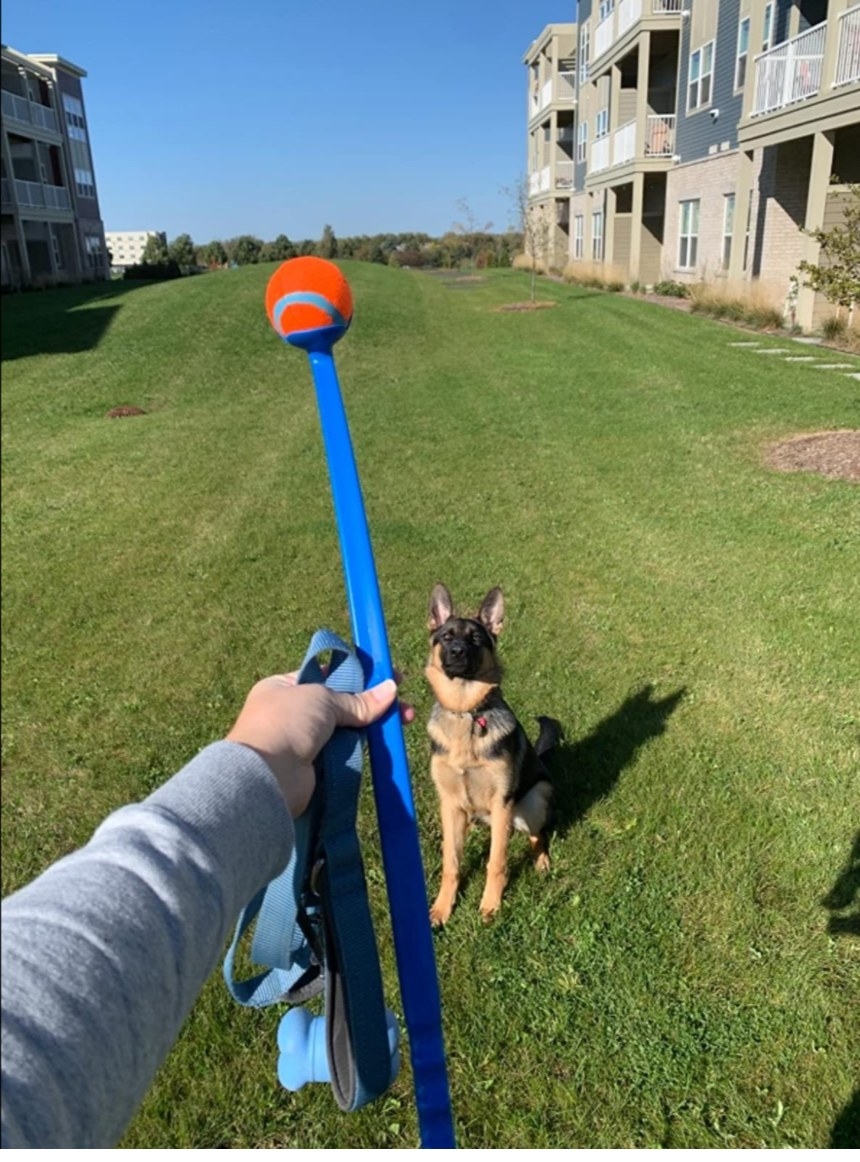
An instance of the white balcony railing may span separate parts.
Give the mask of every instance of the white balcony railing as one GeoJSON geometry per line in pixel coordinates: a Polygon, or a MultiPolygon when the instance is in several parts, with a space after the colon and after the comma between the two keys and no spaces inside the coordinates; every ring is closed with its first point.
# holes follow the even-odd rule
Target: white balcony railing
{"type": "Polygon", "coordinates": [[[528,188],[529,196],[534,196],[538,194],[540,189],[540,175],[538,171],[534,171],[529,174],[529,181],[528,188]]]}
{"type": "Polygon", "coordinates": [[[535,116],[554,102],[565,104],[574,104],[576,100],[576,73],[572,71],[562,71],[541,86],[533,85],[529,101],[529,116],[535,116]]]}
{"type": "Polygon", "coordinates": [[[617,10],[616,38],[619,38],[642,17],[643,0],[620,0],[617,10]]]}
{"type": "Polygon", "coordinates": [[[835,87],[855,82],[860,80],[860,3],[840,14],[839,19],[839,36],[836,69],[833,83],[835,87]]]}
{"type": "Polygon", "coordinates": [[[645,150],[646,156],[657,157],[672,157],[675,152],[675,131],[676,117],[672,115],[648,115],[647,121],[645,150]]]}
{"type": "Polygon", "coordinates": [[[555,169],[555,189],[573,190],[574,185],[574,162],[565,161],[563,162],[556,162],[555,169]]]}
{"type": "Polygon", "coordinates": [[[660,16],[670,15],[679,17],[684,7],[684,0],[619,0],[617,6],[595,27],[594,44],[594,61],[600,57],[645,15],[660,16]]]}
{"type": "Polygon", "coordinates": [[[42,183],[16,179],[15,183],[16,193],[19,205],[30,208],[41,208],[59,210],[66,210],[70,208],[69,192],[65,187],[50,185],[42,183]]]}
{"type": "Polygon", "coordinates": [[[591,173],[604,170],[610,167],[610,138],[606,136],[602,138],[594,141],[591,145],[589,171],[591,173]]]}
{"type": "Polygon", "coordinates": [[[634,159],[636,150],[636,123],[635,119],[615,130],[612,134],[612,154],[611,163],[614,167],[634,159]]]}
{"type": "Polygon", "coordinates": [[[826,23],[822,23],[756,56],[755,86],[752,116],[770,113],[814,96],[820,91],[826,29],[826,23]]]}
{"type": "Polygon", "coordinates": [[[551,186],[551,167],[547,165],[540,170],[539,179],[539,191],[543,193],[549,190],[551,186]]]}
{"type": "Polygon", "coordinates": [[[615,12],[613,11],[598,24],[595,29],[594,44],[594,59],[596,60],[608,51],[615,39],[615,12]]]}
{"type": "Polygon", "coordinates": [[[4,89],[2,93],[2,112],[4,117],[10,117],[22,122],[36,125],[54,132],[58,132],[58,125],[56,116],[53,109],[31,101],[4,89]]]}

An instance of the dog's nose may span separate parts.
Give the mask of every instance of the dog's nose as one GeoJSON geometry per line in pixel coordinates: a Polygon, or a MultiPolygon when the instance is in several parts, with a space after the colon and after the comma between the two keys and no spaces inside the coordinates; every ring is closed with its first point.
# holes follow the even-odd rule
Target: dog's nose
{"type": "Polygon", "coordinates": [[[448,655],[452,658],[459,658],[464,656],[466,652],[466,648],[464,642],[457,640],[455,640],[448,644],[448,655]]]}

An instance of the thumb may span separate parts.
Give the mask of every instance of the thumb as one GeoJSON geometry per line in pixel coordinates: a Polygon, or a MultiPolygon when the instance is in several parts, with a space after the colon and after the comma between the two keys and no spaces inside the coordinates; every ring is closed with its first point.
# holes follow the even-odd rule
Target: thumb
{"type": "Polygon", "coordinates": [[[336,725],[355,728],[365,726],[382,716],[395,701],[397,689],[394,679],[387,679],[360,694],[334,694],[336,725]]]}

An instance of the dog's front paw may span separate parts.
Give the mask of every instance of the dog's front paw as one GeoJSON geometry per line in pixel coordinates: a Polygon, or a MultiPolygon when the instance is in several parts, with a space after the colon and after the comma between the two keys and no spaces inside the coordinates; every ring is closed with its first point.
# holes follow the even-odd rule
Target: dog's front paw
{"type": "Polygon", "coordinates": [[[449,919],[454,905],[438,897],[430,909],[430,922],[433,927],[440,927],[445,925],[449,919]]]}
{"type": "Polygon", "coordinates": [[[494,919],[500,909],[501,903],[501,899],[497,897],[484,895],[478,908],[485,923],[488,923],[494,919]]]}
{"type": "Polygon", "coordinates": [[[535,858],[534,865],[536,871],[543,874],[548,872],[550,868],[550,860],[549,856],[546,852],[542,852],[535,858]]]}

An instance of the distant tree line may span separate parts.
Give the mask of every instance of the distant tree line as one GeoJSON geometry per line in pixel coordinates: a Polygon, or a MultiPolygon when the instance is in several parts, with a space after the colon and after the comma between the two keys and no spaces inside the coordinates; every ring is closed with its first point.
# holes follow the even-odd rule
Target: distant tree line
{"type": "Polygon", "coordinates": [[[270,242],[249,234],[196,246],[188,234],[181,234],[167,245],[156,235],[148,239],[140,265],[126,269],[124,278],[175,278],[202,270],[286,260],[297,256],[314,255],[330,259],[350,259],[400,267],[421,268],[457,268],[465,264],[476,268],[508,267],[522,247],[522,235],[517,232],[493,233],[488,229],[468,229],[459,224],[438,239],[421,232],[390,233],[337,238],[331,226],[326,224],[320,239],[293,241],[284,233],[270,242]]]}

